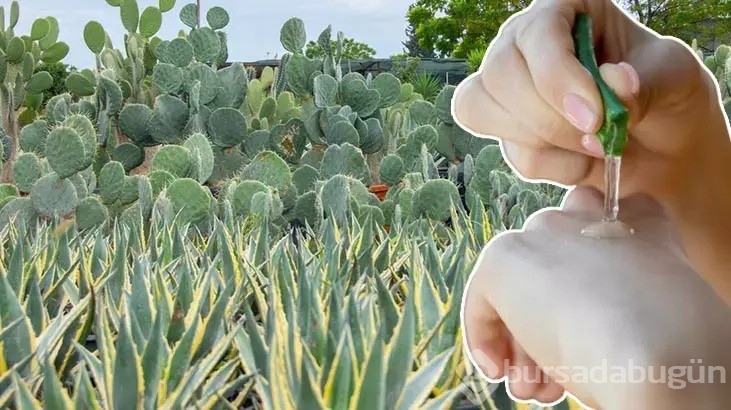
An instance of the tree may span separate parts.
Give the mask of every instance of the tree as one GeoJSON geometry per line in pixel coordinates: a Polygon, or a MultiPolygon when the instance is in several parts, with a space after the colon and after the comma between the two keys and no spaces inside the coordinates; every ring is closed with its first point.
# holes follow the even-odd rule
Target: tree
{"type": "MultiPolygon", "coordinates": [[[[376,50],[364,43],[358,42],[350,38],[344,38],[342,48],[342,59],[347,60],[370,59],[375,58],[376,50]]],[[[325,54],[319,44],[314,41],[310,41],[306,44],[305,55],[309,58],[322,58],[325,54]]],[[[337,47],[337,40],[331,40],[331,50],[335,50],[337,47]]]]}
{"type": "Polygon", "coordinates": [[[718,39],[726,37],[731,31],[731,4],[725,0],[615,0],[622,8],[626,10],[640,23],[662,35],[671,35],[689,43],[695,38],[698,39],[699,44],[715,48],[718,39]]]}
{"type": "Polygon", "coordinates": [[[67,91],[66,88],[65,81],[70,72],[77,71],[76,67],[65,64],[61,62],[56,62],[51,64],[43,62],[35,68],[34,72],[46,71],[50,74],[53,80],[53,86],[44,91],[43,106],[53,95],[59,95],[67,91]]]}
{"type": "Polygon", "coordinates": [[[415,29],[415,34],[418,39],[419,46],[424,49],[433,50],[441,57],[447,57],[466,58],[472,50],[479,49],[485,50],[498,31],[501,25],[512,15],[530,5],[531,0],[417,0],[409,9],[407,13],[407,20],[415,29]]]}
{"type": "MultiPolygon", "coordinates": [[[[409,24],[405,31],[407,38],[407,40],[401,43],[405,47],[404,51],[407,56],[421,58],[435,58],[436,56],[433,48],[426,48],[421,46],[416,32],[416,28],[413,24],[409,24]]],[[[410,5],[409,10],[413,9],[414,5],[410,5]]]]}

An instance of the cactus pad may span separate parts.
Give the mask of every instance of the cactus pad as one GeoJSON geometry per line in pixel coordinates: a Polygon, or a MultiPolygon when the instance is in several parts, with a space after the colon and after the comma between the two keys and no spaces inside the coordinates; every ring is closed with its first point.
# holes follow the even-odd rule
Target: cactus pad
{"type": "Polygon", "coordinates": [[[292,183],[292,176],[289,167],[285,161],[275,153],[271,151],[264,151],[256,156],[242,171],[241,176],[246,179],[259,181],[273,188],[283,191],[292,183]]]}
{"type": "Polygon", "coordinates": [[[124,185],[126,176],[123,165],[119,162],[115,161],[110,161],[103,166],[98,176],[98,183],[100,196],[101,196],[104,204],[111,204],[118,200],[124,185]]]}
{"type": "Polygon", "coordinates": [[[226,148],[235,146],[243,142],[247,135],[247,124],[246,119],[241,112],[233,108],[225,107],[214,110],[208,121],[208,132],[212,139],[214,144],[220,147],[226,148]]]}
{"type": "Polygon", "coordinates": [[[90,196],[79,201],[75,211],[75,220],[78,229],[82,230],[93,229],[107,222],[109,215],[107,208],[95,197],[90,196]]]}
{"type": "Polygon", "coordinates": [[[154,156],[151,163],[151,171],[156,171],[161,170],[166,171],[178,178],[187,178],[192,169],[193,159],[191,152],[183,146],[177,145],[165,145],[154,156]]]}
{"type": "Polygon", "coordinates": [[[48,136],[46,147],[46,156],[51,167],[60,178],[67,178],[79,171],[83,168],[85,155],[83,142],[75,130],[69,127],[57,127],[48,136]]]}
{"type": "Polygon", "coordinates": [[[169,199],[173,207],[173,211],[177,216],[179,222],[184,223],[197,223],[203,221],[212,211],[211,206],[210,195],[205,188],[200,185],[197,181],[189,178],[182,178],[174,181],[168,186],[165,192],[165,196],[169,199]]]}
{"type": "Polygon", "coordinates": [[[41,177],[34,185],[30,194],[30,198],[34,209],[38,215],[46,218],[65,217],[69,215],[74,211],[78,199],[77,192],[72,182],[68,179],[61,179],[56,173],[52,172],[41,177]]]}

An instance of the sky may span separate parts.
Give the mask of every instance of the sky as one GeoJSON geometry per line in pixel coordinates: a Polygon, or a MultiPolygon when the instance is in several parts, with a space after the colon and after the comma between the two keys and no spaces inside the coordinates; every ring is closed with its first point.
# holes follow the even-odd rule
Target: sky
{"type": "MultiPolygon", "coordinates": [[[[346,36],[368,44],[375,49],[377,57],[385,57],[402,52],[406,26],[405,14],[412,0],[201,0],[202,20],[210,7],[217,6],[225,8],[230,16],[230,24],[223,30],[228,34],[229,61],[255,61],[280,56],[285,52],[279,41],[280,28],[288,18],[297,17],[304,21],[308,40],[316,40],[321,31],[331,23],[334,37],[339,30],[346,36]]],[[[34,19],[53,15],[59,22],[60,28],[59,40],[66,42],[70,47],[70,51],[64,62],[80,69],[93,67],[95,58],[83,41],[83,28],[89,21],[95,20],[102,24],[111,37],[115,48],[121,49],[124,31],[119,15],[119,8],[109,6],[105,0],[19,0],[21,14],[15,34],[28,34],[34,19]]],[[[186,4],[195,0],[177,0],[174,9],[163,15],[163,25],[157,35],[164,40],[174,38],[180,29],[186,28],[179,19],[179,11],[186,4]]],[[[141,12],[146,6],[158,6],[158,0],[137,0],[141,12]]],[[[10,0],[0,0],[0,4],[5,8],[7,20],[10,0]]]]}

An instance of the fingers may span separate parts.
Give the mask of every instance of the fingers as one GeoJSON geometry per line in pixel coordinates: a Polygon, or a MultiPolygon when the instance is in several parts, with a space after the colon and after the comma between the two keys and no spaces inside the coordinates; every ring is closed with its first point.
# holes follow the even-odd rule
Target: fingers
{"type": "Polygon", "coordinates": [[[516,345],[514,349],[515,354],[511,360],[507,386],[509,392],[516,399],[522,401],[530,401],[534,400],[540,403],[550,403],[559,399],[563,396],[564,389],[557,383],[552,380],[547,374],[542,371],[536,363],[521,347],[516,345]]]}
{"type": "Polygon", "coordinates": [[[569,122],[576,130],[570,135],[562,135],[564,124],[554,126],[548,136],[553,144],[567,148],[578,145],[578,141],[565,139],[573,137],[577,130],[583,133],[594,133],[601,123],[602,105],[600,94],[592,76],[581,64],[575,56],[574,40],[572,34],[573,17],[567,19],[558,9],[544,9],[542,15],[534,17],[533,21],[517,34],[515,41],[516,46],[524,58],[536,91],[543,101],[550,106],[557,117],[569,122]]]}
{"type": "Polygon", "coordinates": [[[481,370],[483,374],[492,380],[497,380],[505,376],[506,372],[505,363],[512,354],[511,341],[512,337],[496,311],[487,300],[484,285],[485,270],[486,264],[482,263],[482,257],[477,261],[473,275],[474,279],[469,282],[465,293],[462,311],[462,322],[466,347],[473,364],[481,370]]]}
{"type": "Polygon", "coordinates": [[[543,372],[522,346],[517,343],[498,312],[489,301],[489,289],[500,288],[500,273],[496,271],[495,258],[488,256],[488,251],[484,251],[476,263],[466,290],[462,311],[463,328],[466,347],[470,361],[486,376],[493,382],[507,377],[506,385],[511,396],[522,401],[536,400],[542,403],[550,403],[562,398],[564,389],[543,372]]]}
{"type": "Polygon", "coordinates": [[[458,85],[454,95],[452,107],[452,115],[459,126],[475,135],[491,138],[502,138],[519,139],[530,142],[533,136],[531,131],[519,121],[515,120],[511,113],[496,99],[486,89],[482,83],[482,78],[478,76],[470,76],[458,85]]]}
{"type": "Polygon", "coordinates": [[[503,144],[504,155],[506,160],[515,172],[531,182],[551,182],[558,183],[566,187],[585,183],[589,180],[595,180],[603,176],[603,159],[598,158],[556,147],[532,148],[517,144],[506,140],[503,144]]]}
{"type": "MultiPolygon", "coordinates": [[[[510,29],[500,34],[507,39],[490,46],[479,73],[470,77],[458,86],[453,99],[453,115],[459,125],[475,134],[503,140],[505,158],[517,174],[530,181],[557,183],[565,187],[580,185],[603,186],[603,151],[598,140],[593,134],[603,122],[603,109],[602,100],[593,77],[575,57],[572,29],[575,12],[583,10],[583,1],[548,0],[534,5],[542,13],[532,12],[512,22],[510,29]]],[[[601,75],[622,101],[635,113],[638,104],[639,80],[636,70],[626,63],[616,64],[605,64],[600,67],[601,75]]]]}
{"type": "Polygon", "coordinates": [[[596,217],[601,216],[603,208],[604,198],[603,193],[592,187],[577,187],[567,193],[563,201],[562,210],[567,213],[575,213],[579,212],[584,213],[590,213],[591,215],[596,217]]]}

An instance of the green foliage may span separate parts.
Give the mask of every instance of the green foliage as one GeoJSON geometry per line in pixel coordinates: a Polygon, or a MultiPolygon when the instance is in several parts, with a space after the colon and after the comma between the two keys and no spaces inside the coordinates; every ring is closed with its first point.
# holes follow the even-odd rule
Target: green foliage
{"type": "MultiPolygon", "coordinates": [[[[66,90],[66,80],[70,73],[77,72],[76,68],[60,61],[51,63],[42,62],[35,67],[34,73],[44,72],[44,71],[50,74],[53,80],[52,86],[43,91],[43,102],[42,107],[52,97],[64,93],[66,90]]],[[[39,21],[46,21],[44,20],[36,20],[39,21]]]]}
{"type": "Polygon", "coordinates": [[[330,40],[329,47],[326,42],[324,47],[320,43],[311,40],[306,45],[304,54],[311,59],[319,59],[333,53],[340,47],[341,51],[342,59],[347,60],[372,59],[376,56],[376,50],[364,42],[359,42],[351,38],[344,37],[340,45],[337,40],[330,40]]]}
{"type": "Polygon", "coordinates": [[[410,82],[417,73],[421,61],[420,58],[406,55],[395,55],[391,56],[392,62],[392,66],[391,73],[397,77],[402,83],[410,82]]]}
{"type": "MultiPolygon", "coordinates": [[[[502,162],[498,146],[460,131],[451,117],[451,87],[430,93],[387,73],[375,76],[341,72],[344,37],[327,26],[315,41],[324,52],[316,58],[306,56],[307,39],[303,20],[291,17],[280,30],[280,40],[287,52],[278,66],[255,73],[238,63],[221,68],[227,55],[224,28],[232,22],[226,10],[215,6],[200,14],[193,3],[183,6],[179,18],[188,28],[172,40],[158,38],[161,17],[175,7],[172,0],[145,8],[133,0],[107,0],[128,32],[117,50],[101,24],[92,21],[82,29],[86,47],[95,55],[98,70],[73,71],[63,80],[65,88],[42,100],[46,109],[17,130],[17,143],[2,135],[2,154],[15,182],[0,184],[0,265],[6,268],[0,276],[0,367],[7,370],[0,380],[0,407],[38,406],[40,396],[50,407],[241,408],[257,403],[268,408],[451,408],[463,399],[459,305],[468,272],[492,232],[519,226],[531,212],[560,200],[560,191],[519,182],[502,162]],[[377,182],[390,187],[383,202],[371,190],[377,182]],[[4,153],[18,151],[12,162],[4,153]]],[[[35,22],[31,35],[48,49],[54,19],[35,22]]],[[[34,78],[31,70],[22,86],[35,92],[49,81],[45,74],[34,78]]],[[[493,397],[509,399],[498,390],[493,397]]]]}
{"type": "Polygon", "coordinates": [[[443,88],[444,84],[439,79],[425,71],[421,71],[413,75],[409,81],[413,88],[413,92],[420,94],[423,98],[425,100],[433,103],[440,92],[443,88]]]}
{"type": "Polygon", "coordinates": [[[467,2],[455,0],[416,0],[407,13],[408,23],[414,27],[419,46],[427,50],[433,50],[441,57],[467,58],[472,50],[485,50],[497,33],[501,25],[513,14],[529,6],[532,1],[526,0],[480,0],[467,2]]]}
{"type": "Polygon", "coordinates": [[[718,40],[728,41],[728,35],[731,31],[731,21],[728,17],[728,4],[723,0],[705,0],[701,2],[694,2],[686,0],[620,0],[616,2],[640,23],[662,35],[674,36],[689,44],[693,39],[697,39],[702,45],[717,44],[718,40]]]}
{"type": "Polygon", "coordinates": [[[479,70],[486,54],[486,50],[476,49],[472,49],[467,56],[468,74],[471,74],[479,70]]]}

